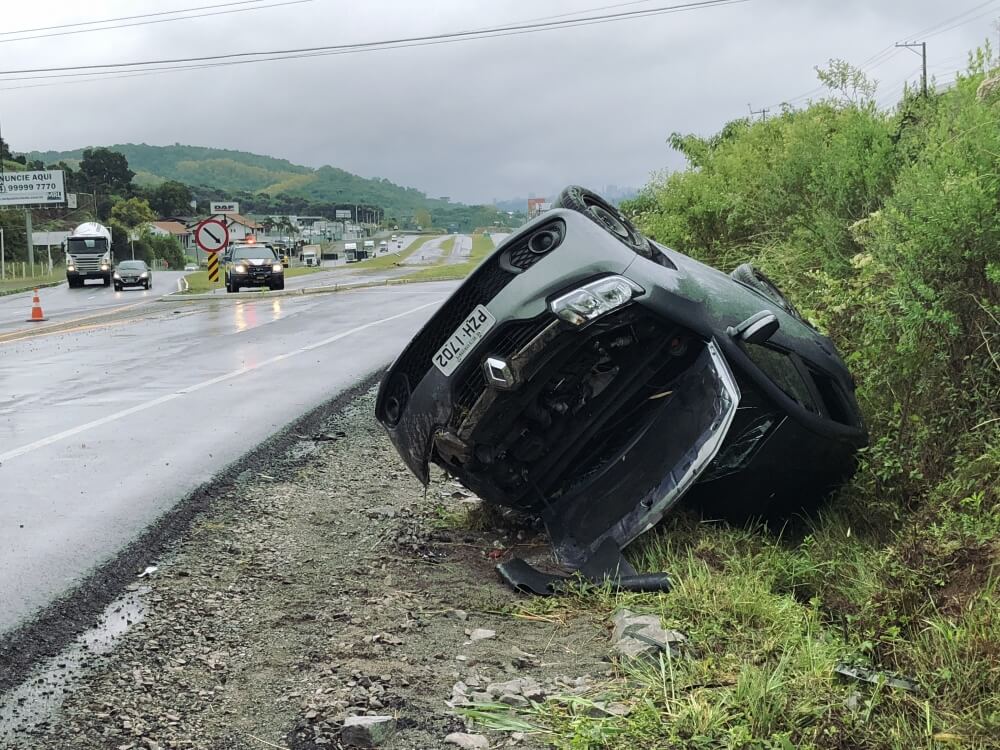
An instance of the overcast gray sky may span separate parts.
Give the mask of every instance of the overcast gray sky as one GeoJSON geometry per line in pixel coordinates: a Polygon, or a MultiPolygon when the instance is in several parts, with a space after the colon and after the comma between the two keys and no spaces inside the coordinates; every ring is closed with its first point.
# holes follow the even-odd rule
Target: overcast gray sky
{"type": "MultiPolygon", "coordinates": [[[[39,86],[53,81],[0,82],[0,120],[5,138],[15,150],[64,149],[121,142],[178,143],[232,148],[280,157],[311,166],[328,164],[469,202],[553,192],[569,182],[592,186],[644,184],[652,172],[681,165],[664,142],[671,131],[711,133],[729,119],[794,98],[817,87],[813,67],[834,56],[858,63],[924,30],[931,74],[946,82],[964,63],[967,51],[996,34],[1000,0],[749,0],[745,3],[641,19],[461,43],[39,86]]],[[[633,2],[618,0],[365,0],[318,0],[276,8],[42,39],[13,41],[9,31],[211,5],[223,0],[59,0],[0,0],[0,71],[327,45],[465,30],[603,7],[602,14],[677,4],[680,0],[633,2]]],[[[879,99],[892,101],[905,82],[918,79],[920,57],[904,49],[878,57],[869,72],[880,81],[879,99]]]]}

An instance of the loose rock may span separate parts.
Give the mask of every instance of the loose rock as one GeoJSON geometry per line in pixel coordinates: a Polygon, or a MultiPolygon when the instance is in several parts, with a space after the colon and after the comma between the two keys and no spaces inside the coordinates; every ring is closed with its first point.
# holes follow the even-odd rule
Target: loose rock
{"type": "Polygon", "coordinates": [[[354,716],[346,718],[341,733],[341,740],[347,747],[370,748],[376,748],[383,742],[395,731],[396,721],[391,716],[354,716]]]}
{"type": "Polygon", "coordinates": [[[465,733],[453,733],[445,736],[445,743],[454,745],[465,750],[488,750],[489,743],[485,736],[465,733]]]}

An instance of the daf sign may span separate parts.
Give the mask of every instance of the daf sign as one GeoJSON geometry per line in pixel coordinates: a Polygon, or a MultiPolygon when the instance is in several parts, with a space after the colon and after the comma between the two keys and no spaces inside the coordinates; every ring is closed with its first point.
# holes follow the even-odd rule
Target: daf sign
{"type": "Polygon", "coordinates": [[[239,214],[239,202],[210,202],[210,213],[214,215],[219,214],[239,214]]]}

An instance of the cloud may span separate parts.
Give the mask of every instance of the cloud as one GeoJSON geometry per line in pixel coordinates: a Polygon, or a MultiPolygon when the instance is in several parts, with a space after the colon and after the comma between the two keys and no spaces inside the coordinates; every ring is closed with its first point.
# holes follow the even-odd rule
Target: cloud
{"type": "MultiPolygon", "coordinates": [[[[742,4],[631,21],[456,44],[285,61],[30,88],[0,83],[0,112],[5,138],[17,149],[58,149],[118,142],[191,143],[266,153],[313,166],[327,164],[468,201],[551,193],[566,183],[640,185],[655,171],[680,164],[665,143],[671,131],[710,133],[732,119],[816,88],[813,67],[835,56],[859,63],[896,42],[964,11],[932,0],[833,3],[753,0],[742,4]]],[[[487,4],[445,0],[424,3],[384,0],[350,4],[337,0],[315,0],[309,3],[201,19],[0,45],[0,70],[88,64],[109,61],[169,58],[371,40],[483,27],[599,6],[595,0],[552,0],[546,4],[501,0],[487,4]]],[[[17,29],[210,4],[211,0],[174,0],[168,5],[114,1],[88,3],[52,0],[44,5],[20,3],[5,9],[5,29],[17,29]]],[[[961,65],[963,55],[992,32],[988,13],[928,41],[932,73],[946,76],[961,65]]],[[[920,60],[907,50],[896,50],[871,72],[884,83],[879,96],[891,95],[916,75],[920,60]]],[[[620,11],[665,5],[669,0],[623,4],[620,11]]]]}

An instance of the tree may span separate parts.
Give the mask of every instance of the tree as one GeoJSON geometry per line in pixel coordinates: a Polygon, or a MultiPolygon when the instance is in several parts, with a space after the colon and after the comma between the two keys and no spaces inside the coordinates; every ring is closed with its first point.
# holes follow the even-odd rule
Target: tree
{"type": "Polygon", "coordinates": [[[866,76],[862,70],[841,59],[830,59],[825,68],[815,67],[816,72],[821,84],[837,95],[834,100],[844,105],[860,106],[870,103],[877,88],[877,83],[866,76]]]}
{"type": "Polygon", "coordinates": [[[0,159],[7,160],[13,160],[13,155],[9,148],[7,142],[0,136],[0,159]]]}
{"type": "Polygon", "coordinates": [[[171,269],[181,269],[184,264],[184,257],[183,250],[178,240],[172,236],[153,236],[147,233],[143,239],[148,243],[154,258],[165,261],[171,269]]]}
{"type": "Polygon", "coordinates": [[[421,208],[416,211],[414,215],[414,219],[419,226],[425,229],[430,227],[432,223],[432,217],[429,211],[425,208],[421,208]]]}
{"type": "Polygon", "coordinates": [[[111,218],[134,230],[156,220],[157,216],[146,200],[139,198],[132,198],[115,203],[111,211],[111,218]]]}
{"type": "Polygon", "coordinates": [[[79,170],[83,182],[91,191],[108,194],[123,195],[128,193],[134,173],[129,167],[127,159],[123,154],[105,148],[85,149],[79,170]]]}
{"type": "Polygon", "coordinates": [[[163,217],[189,214],[192,194],[188,186],[180,182],[171,180],[163,183],[150,192],[149,200],[151,208],[163,217]]]}
{"type": "MultiPolygon", "coordinates": [[[[151,222],[156,220],[157,216],[152,210],[146,200],[139,198],[132,198],[116,202],[111,210],[111,219],[127,229],[127,238],[130,244],[129,256],[151,261],[152,251],[147,252],[143,229],[151,222]],[[142,247],[141,256],[138,250],[142,247]]],[[[115,257],[127,257],[119,255],[115,257]]]]}

